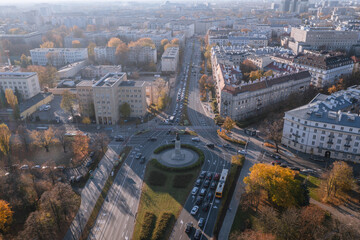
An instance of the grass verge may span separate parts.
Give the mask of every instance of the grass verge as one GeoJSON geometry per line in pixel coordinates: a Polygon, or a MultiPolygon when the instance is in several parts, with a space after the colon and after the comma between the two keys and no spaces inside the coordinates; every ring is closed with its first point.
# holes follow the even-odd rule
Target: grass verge
{"type": "Polygon", "coordinates": [[[223,192],[223,199],[219,208],[219,213],[217,217],[215,226],[214,231],[214,235],[216,239],[217,239],[223,222],[228,209],[236,186],[237,180],[240,174],[245,158],[243,155],[236,155],[232,157],[231,166],[225,185],[223,192]]]}
{"type": "Polygon", "coordinates": [[[113,176],[109,175],[107,180],[98,199],[84,228],[81,235],[80,239],[83,240],[87,239],[92,227],[93,227],[96,221],[99,212],[104,202],[108,192],[110,189],[112,185],[117,173],[121,167],[123,162],[124,161],[131,150],[131,147],[126,146],[123,150],[119,155],[119,160],[115,163],[113,168],[114,174],[113,176]]]}
{"type": "Polygon", "coordinates": [[[309,191],[311,199],[312,198],[318,201],[321,201],[319,191],[320,186],[321,182],[321,179],[310,175],[299,174],[297,177],[299,180],[303,182],[305,180],[307,180],[307,184],[309,191]]]}
{"type": "Polygon", "coordinates": [[[174,178],[178,176],[171,172],[158,167],[154,161],[150,161],[147,166],[144,178],[144,184],[143,182],[142,192],[137,215],[137,219],[132,239],[139,240],[141,229],[146,212],[151,212],[155,214],[158,221],[154,234],[151,239],[169,239],[173,227],[180,213],[190,191],[199,173],[201,166],[184,172],[193,178],[188,183],[188,185],[182,188],[177,188],[173,187],[174,178]],[[150,184],[150,172],[157,171],[165,175],[167,180],[163,186],[154,186],[150,184]],[[161,220],[167,217],[161,215],[165,213],[174,216],[169,219],[161,220]]]}
{"type": "Polygon", "coordinates": [[[244,145],[242,146],[246,145],[246,142],[244,141],[235,139],[230,137],[224,132],[226,130],[220,131],[219,129],[217,130],[218,136],[219,136],[225,140],[227,141],[241,145],[244,145]]]}

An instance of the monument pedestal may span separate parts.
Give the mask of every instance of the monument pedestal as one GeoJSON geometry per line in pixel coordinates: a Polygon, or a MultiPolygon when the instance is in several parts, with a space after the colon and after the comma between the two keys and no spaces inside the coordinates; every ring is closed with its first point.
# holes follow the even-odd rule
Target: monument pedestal
{"type": "Polygon", "coordinates": [[[178,160],[180,161],[185,159],[185,154],[182,154],[181,151],[181,145],[180,140],[176,139],[175,144],[175,150],[171,158],[173,159],[171,160],[178,160]]]}

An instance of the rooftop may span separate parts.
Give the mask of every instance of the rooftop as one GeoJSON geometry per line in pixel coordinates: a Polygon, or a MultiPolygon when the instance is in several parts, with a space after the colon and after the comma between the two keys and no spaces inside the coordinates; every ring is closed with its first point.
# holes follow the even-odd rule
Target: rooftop
{"type": "Polygon", "coordinates": [[[37,73],[35,72],[0,72],[0,78],[5,79],[11,78],[18,79],[23,78],[23,79],[31,77],[35,75],[37,75],[37,73]]]}
{"type": "Polygon", "coordinates": [[[78,87],[82,87],[80,86],[87,87],[85,86],[90,87],[95,83],[91,80],[84,80],[80,82],[75,86],[78,87]]]}
{"type": "Polygon", "coordinates": [[[109,73],[107,74],[92,86],[95,87],[101,87],[105,86],[110,87],[112,86],[119,81],[121,81],[124,77],[127,74],[123,72],[119,72],[121,73],[109,73]]]}
{"type": "Polygon", "coordinates": [[[38,94],[25,101],[21,103],[20,102],[19,109],[20,107],[20,112],[23,112],[36,104],[40,102],[49,96],[53,94],[51,93],[38,93],[38,94]]]}

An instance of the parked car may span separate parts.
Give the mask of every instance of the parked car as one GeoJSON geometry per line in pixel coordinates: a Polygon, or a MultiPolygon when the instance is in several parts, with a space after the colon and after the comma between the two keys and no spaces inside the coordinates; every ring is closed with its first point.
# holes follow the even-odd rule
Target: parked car
{"type": "Polygon", "coordinates": [[[22,170],[30,169],[29,168],[29,166],[27,165],[23,165],[19,168],[22,170]]]}
{"type": "Polygon", "coordinates": [[[241,150],[239,150],[238,153],[244,155],[244,157],[247,153],[247,151],[243,149],[241,150]]]}
{"type": "Polygon", "coordinates": [[[80,175],[76,177],[76,182],[79,182],[82,178],[82,176],[80,175]]]}
{"type": "Polygon", "coordinates": [[[199,206],[196,205],[192,208],[191,213],[192,215],[196,215],[199,209],[199,206]]]}
{"type": "Polygon", "coordinates": [[[124,137],[120,135],[116,135],[118,136],[115,136],[115,141],[120,142],[120,141],[124,141],[124,137]]]}
{"type": "Polygon", "coordinates": [[[197,229],[194,235],[194,239],[200,239],[202,234],[200,229],[197,229]]]}
{"type": "Polygon", "coordinates": [[[281,156],[276,154],[272,154],[272,156],[273,158],[278,160],[281,159],[281,156]]]}
{"type": "Polygon", "coordinates": [[[40,169],[42,167],[40,165],[36,165],[31,168],[33,169],[40,169]]]}
{"type": "Polygon", "coordinates": [[[201,228],[204,226],[205,220],[204,218],[200,218],[198,222],[198,226],[201,228]]]}
{"type": "Polygon", "coordinates": [[[89,157],[92,158],[95,156],[95,152],[90,152],[89,157]]]}
{"type": "Polygon", "coordinates": [[[198,187],[194,187],[192,190],[192,195],[196,195],[199,189],[198,187]]]}
{"type": "Polygon", "coordinates": [[[142,155],[141,153],[137,153],[135,157],[137,158],[135,159],[140,159],[142,155]]]}
{"type": "Polygon", "coordinates": [[[224,144],[223,147],[226,148],[231,148],[231,145],[229,144],[224,144]]]}
{"type": "Polygon", "coordinates": [[[90,160],[86,163],[86,167],[90,167],[92,165],[93,161],[91,160],[90,160]]]}
{"type": "Polygon", "coordinates": [[[145,163],[146,160],[144,156],[142,158],[141,156],[140,162],[141,164],[145,163]]]}
{"type": "Polygon", "coordinates": [[[188,222],[186,225],[185,231],[186,233],[190,233],[192,231],[193,227],[193,223],[192,222],[188,222]]]}

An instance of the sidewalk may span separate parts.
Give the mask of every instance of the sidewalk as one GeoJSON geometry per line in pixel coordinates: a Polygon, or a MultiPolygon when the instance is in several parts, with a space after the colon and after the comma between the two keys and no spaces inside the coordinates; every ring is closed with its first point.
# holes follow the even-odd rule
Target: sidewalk
{"type": "Polygon", "coordinates": [[[222,224],[222,227],[219,234],[218,239],[224,240],[229,238],[229,237],[233,222],[234,221],[238,206],[239,206],[240,198],[244,190],[244,187],[243,180],[249,173],[249,169],[253,166],[254,162],[247,160],[245,160],[239,177],[229,206],[229,209],[222,224]]]}
{"type": "Polygon", "coordinates": [[[118,158],[118,154],[110,146],[104,156],[99,163],[97,168],[93,174],[94,178],[88,180],[84,188],[81,193],[81,203],[80,207],[69,228],[63,240],[72,240],[79,239],[82,232],[90,216],[98,198],[111,171],[113,167],[114,161],[118,158]]]}

